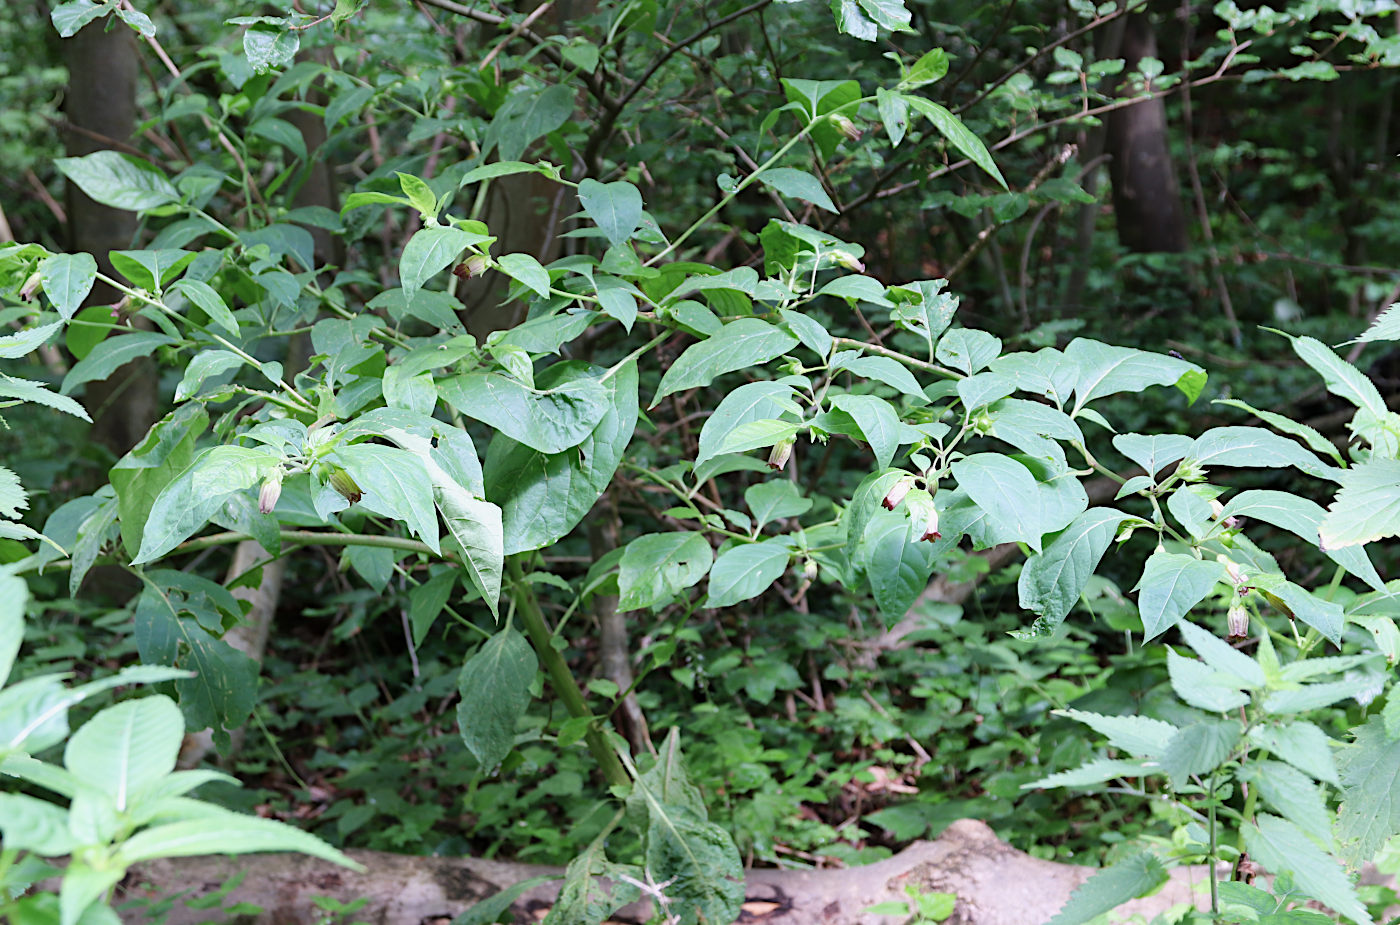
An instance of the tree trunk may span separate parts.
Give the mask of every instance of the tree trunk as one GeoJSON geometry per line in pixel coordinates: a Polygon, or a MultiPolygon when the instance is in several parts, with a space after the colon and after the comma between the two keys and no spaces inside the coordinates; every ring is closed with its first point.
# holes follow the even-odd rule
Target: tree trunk
{"type": "MultiPolygon", "coordinates": [[[[1107,146],[1112,156],[1110,166],[1114,208],[1120,242],[1133,252],[1180,252],[1187,249],[1188,241],[1176,176],[1169,152],[1165,107],[1161,98],[1153,98],[1110,112],[1107,118],[1107,146]]],[[[1121,49],[1126,71],[1133,72],[1144,58],[1157,56],[1157,45],[1151,22],[1146,12],[1130,15],[1124,30],[1121,49]]]]}
{"type": "MultiPolygon", "coordinates": [[[[104,30],[105,20],[81,30],[62,45],[70,76],[64,110],[69,123],[63,136],[68,156],[82,156],[129,141],[135,126],[135,89],[139,70],[134,32],[119,22],[104,30]]],[[[137,444],[158,417],[155,362],[145,357],[124,365],[105,380],[88,384],[85,393],[94,422],[93,437],[118,457],[137,444]]],[[[66,195],[70,251],[93,253],[103,273],[112,274],[108,251],[130,247],[138,225],[135,213],[99,205],[69,182],[66,195]]],[[[102,304],[117,301],[114,289],[98,284],[85,304],[102,304]]]]}

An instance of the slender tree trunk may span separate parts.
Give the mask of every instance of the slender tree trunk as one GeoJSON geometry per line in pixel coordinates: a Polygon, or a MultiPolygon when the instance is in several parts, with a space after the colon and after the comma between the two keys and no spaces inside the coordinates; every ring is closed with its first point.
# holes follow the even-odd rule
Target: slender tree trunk
{"type": "MultiPolygon", "coordinates": [[[[1188,248],[1186,224],[1174,168],[1169,151],[1165,105],[1160,97],[1142,101],[1109,113],[1106,123],[1114,208],[1120,242],[1133,252],[1181,252],[1188,248]]],[[[1127,18],[1121,50],[1127,72],[1135,70],[1144,58],[1157,57],[1157,44],[1151,21],[1147,13],[1136,13],[1127,18]]]]}

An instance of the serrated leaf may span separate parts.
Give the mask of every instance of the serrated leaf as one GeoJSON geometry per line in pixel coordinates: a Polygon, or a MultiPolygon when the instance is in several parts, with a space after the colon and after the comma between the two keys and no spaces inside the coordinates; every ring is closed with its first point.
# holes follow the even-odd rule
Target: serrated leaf
{"type": "Polygon", "coordinates": [[[1254,725],[1250,730],[1249,736],[1252,742],[1318,780],[1336,785],[1341,783],[1332,755],[1331,740],[1320,728],[1309,722],[1299,721],[1290,723],[1254,725]]]}
{"type": "Polygon", "coordinates": [[[1372,860],[1387,840],[1400,831],[1400,749],[1400,741],[1387,734],[1383,717],[1373,715],[1366,723],[1354,729],[1354,741],[1337,753],[1337,762],[1342,790],[1342,800],[1337,819],[1337,833],[1349,862],[1356,864],[1372,860]]]}
{"type": "Polygon", "coordinates": [[[1147,895],[1160,887],[1168,878],[1167,869],[1155,855],[1141,852],[1095,873],[1074,891],[1067,902],[1047,925],[1082,925],[1135,898],[1147,895]]]}
{"type": "Polygon", "coordinates": [[[1137,778],[1161,772],[1156,762],[1147,760],[1095,759],[1075,769],[1054,773],[1032,783],[1022,785],[1022,789],[1031,789],[1061,787],[1093,787],[1111,780],[1122,778],[1137,778]]]}
{"type": "Polygon", "coordinates": [[[1162,770],[1166,772],[1177,789],[1186,787],[1192,776],[1210,773],[1226,761],[1241,737],[1241,723],[1237,720],[1209,720],[1196,723],[1181,729],[1172,737],[1160,757],[1162,770]]]}
{"type": "Polygon", "coordinates": [[[1085,724],[1102,734],[1108,739],[1109,744],[1140,758],[1159,759],[1165,752],[1170,742],[1179,730],[1173,725],[1164,721],[1136,715],[1120,716],[1111,716],[1073,709],[1058,711],[1056,713],[1085,724]]]}
{"type": "Polygon", "coordinates": [[[1320,545],[1325,552],[1366,543],[1400,534],[1400,460],[1373,457],[1339,473],[1340,490],[1320,524],[1320,545]]]}
{"type": "Polygon", "coordinates": [[[1256,817],[1255,825],[1244,825],[1241,830],[1249,856],[1273,873],[1291,873],[1298,888],[1306,894],[1356,922],[1370,925],[1372,919],[1357,896],[1354,885],[1337,862],[1314,843],[1294,824],[1271,814],[1261,813],[1256,817]]]}

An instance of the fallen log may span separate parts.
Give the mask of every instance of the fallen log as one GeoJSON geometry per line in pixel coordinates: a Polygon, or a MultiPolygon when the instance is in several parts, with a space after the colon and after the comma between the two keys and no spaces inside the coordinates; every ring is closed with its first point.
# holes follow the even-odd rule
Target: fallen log
{"type": "MultiPolygon", "coordinates": [[[[380,925],[444,925],[467,907],[531,876],[562,875],[563,869],[480,859],[409,856],[357,850],[351,854],[368,869],[363,875],[301,855],[260,855],[171,859],[138,865],[122,883],[118,902],[178,895],[165,920],[170,925],[191,925],[221,918],[202,900],[218,892],[232,876],[242,871],[244,880],[223,899],[223,907],[245,902],[263,911],[237,918],[248,925],[297,925],[327,921],[327,914],[313,899],[326,896],[344,905],[362,898],[368,901],[345,919],[380,925]]],[[[909,920],[910,915],[884,915],[865,911],[876,904],[910,899],[907,891],[952,893],[957,898],[952,925],[1036,925],[1050,919],[1094,869],[1036,859],[1002,842],[981,822],[965,819],[954,823],[935,841],[917,842],[889,859],[863,867],[827,870],[750,870],[741,922],[768,925],[892,925],[909,920]]],[[[1121,908],[1121,916],[1141,915],[1144,921],[1180,903],[1208,904],[1205,868],[1178,868],[1162,891],[1121,908]]],[[[548,884],[524,892],[510,909],[516,923],[535,923],[545,917],[557,888],[548,884]]],[[[644,903],[622,909],[613,921],[630,925],[646,922],[652,912],[644,903]]],[[[144,902],[123,913],[126,922],[145,921],[144,902]]]]}

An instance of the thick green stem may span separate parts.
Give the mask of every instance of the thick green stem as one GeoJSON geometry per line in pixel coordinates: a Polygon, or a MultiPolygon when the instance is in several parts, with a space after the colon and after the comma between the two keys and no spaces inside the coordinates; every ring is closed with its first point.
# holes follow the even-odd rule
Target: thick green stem
{"type": "MultiPolygon", "coordinates": [[[[507,574],[511,582],[510,591],[530,641],[544,666],[552,687],[571,716],[575,718],[593,717],[586,703],[582,692],[559,651],[552,645],[552,636],[531,585],[526,580],[518,556],[506,559],[507,574]]],[[[594,716],[590,721],[584,740],[609,785],[624,786],[630,785],[630,778],[603,730],[599,719],[594,716]]]]}

